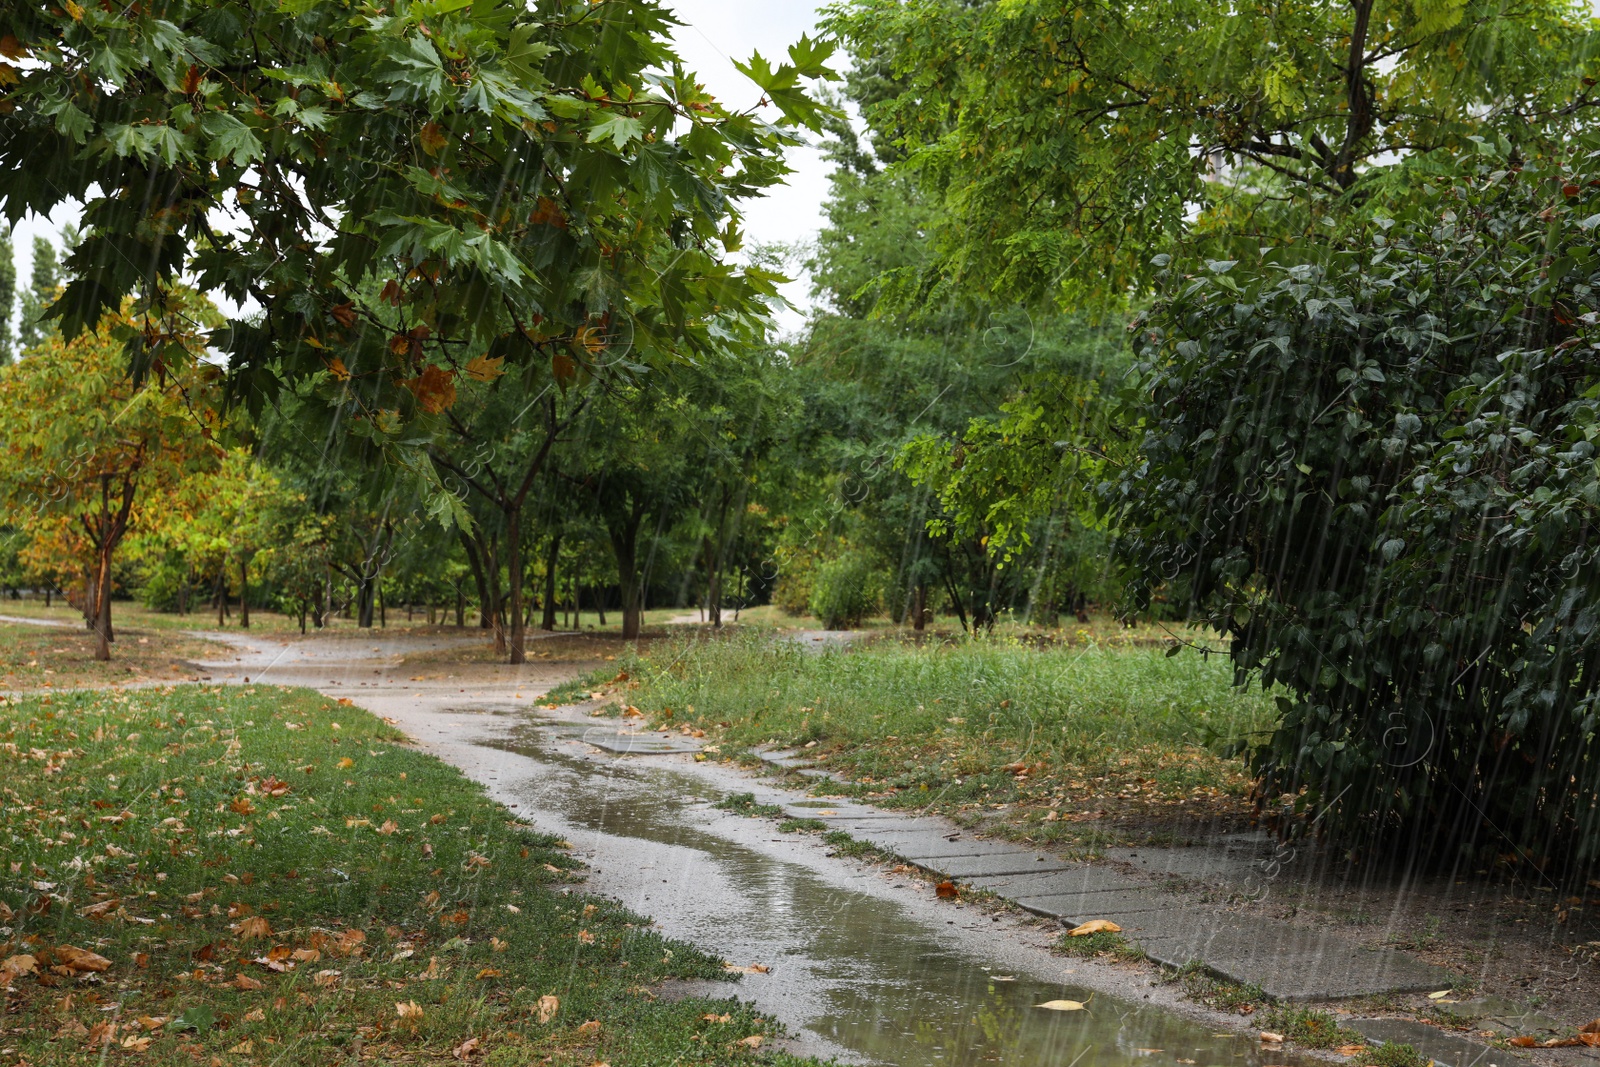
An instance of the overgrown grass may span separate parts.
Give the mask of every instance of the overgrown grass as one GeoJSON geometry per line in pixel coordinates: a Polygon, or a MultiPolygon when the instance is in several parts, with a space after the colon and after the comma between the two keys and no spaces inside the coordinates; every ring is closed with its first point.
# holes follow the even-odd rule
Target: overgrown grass
{"type": "Polygon", "coordinates": [[[1192,962],[1177,971],[1174,977],[1181,985],[1189,998],[1220,1011],[1245,1015],[1251,1014],[1267,1004],[1268,998],[1259,985],[1234,983],[1220,979],[1206,971],[1200,963],[1192,962]]]}
{"type": "MultiPolygon", "coordinates": [[[[1234,800],[1249,788],[1243,763],[1232,755],[1242,738],[1263,736],[1276,712],[1264,693],[1234,690],[1226,661],[1189,651],[1172,658],[1152,648],[1046,647],[1001,640],[915,645],[887,639],[854,649],[817,654],[763,635],[736,635],[724,639],[667,641],[617,663],[628,676],[617,697],[638,707],[655,723],[694,721],[733,745],[816,745],[807,754],[853,780],[849,787],[829,791],[922,807],[992,807],[1026,800],[1034,804],[1029,831],[1039,840],[1051,840],[1111,807],[1142,807],[1154,802],[1178,809],[1234,800]]],[[[617,674],[609,665],[581,682],[596,692],[617,674]]]]}
{"type": "Polygon", "coordinates": [[[738,1063],[771,1025],[731,1000],[656,1000],[651,987],[666,977],[724,978],[722,962],[651,931],[646,920],[565,886],[575,865],[561,843],[522,825],[449,766],[402,746],[400,734],[368,714],[303,690],[188,688],[60,695],[0,705],[0,988],[9,983],[0,1045],[32,1065],[123,1059],[146,1064],[318,1065],[348,1060],[579,1064],[738,1063]]]}

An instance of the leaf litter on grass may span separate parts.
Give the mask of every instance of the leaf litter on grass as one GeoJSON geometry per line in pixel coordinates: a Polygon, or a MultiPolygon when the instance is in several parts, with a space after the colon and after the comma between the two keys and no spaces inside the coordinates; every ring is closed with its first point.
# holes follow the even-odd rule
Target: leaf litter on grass
{"type": "Polygon", "coordinates": [[[581,1036],[615,1065],[652,1062],[707,1027],[704,1014],[725,1014],[734,1039],[765,1033],[770,1024],[733,1002],[700,999],[668,1004],[643,995],[661,978],[723,976],[721,962],[651,931],[647,923],[610,904],[551,892],[574,864],[555,840],[533,833],[452,769],[406,748],[396,730],[345,704],[337,706],[312,692],[257,686],[65,693],[0,705],[0,830],[12,843],[0,874],[0,974],[16,1051],[31,1064],[67,1062],[82,1049],[113,1047],[146,1063],[194,1063],[192,1057],[269,1055],[283,1066],[325,1063],[320,1049],[360,1043],[389,1057],[454,1055],[461,1062],[515,1047],[518,1056],[567,1048],[579,1035],[560,1019],[629,1020],[581,1036]],[[360,758],[360,778],[347,778],[339,762],[360,758]],[[571,954],[584,933],[591,940],[580,957],[571,954]],[[398,1014],[396,1004],[415,1005],[421,1015],[398,1014]]]}

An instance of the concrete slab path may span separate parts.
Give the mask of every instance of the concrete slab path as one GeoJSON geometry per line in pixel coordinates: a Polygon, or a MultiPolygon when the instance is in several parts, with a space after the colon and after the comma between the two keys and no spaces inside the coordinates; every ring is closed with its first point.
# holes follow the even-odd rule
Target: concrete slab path
{"type": "MultiPolygon", "coordinates": [[[[822,809],[785,804],[785,815],[817,819],[940,877],[992,892],[1031,912],[1073,925],[1104,918],[1122,927],[1125,937],[1157,962],[1176,967],[1196,962],[1223,979],[1256,985],[1269,995],[1283,1000],[1328,1000],[1449,988],[1456,976],[1399,950],[1366,948],[1341,932],[1301,925],[1286,920],[1241,916],[1170,887],[1191,880],[1228,884],[1242,884],[1257,866],[1264,842],[1247,837],[1197,849],[1109,849],[1107,856],[1116,866],[1069,861],[1024,845],[978,837],[939,817],[901,815],[848,801],[822,809]]],[[[791,773],[804,769],[803,753],[783,751],[763,755],[772,766],[791,773]]]]}

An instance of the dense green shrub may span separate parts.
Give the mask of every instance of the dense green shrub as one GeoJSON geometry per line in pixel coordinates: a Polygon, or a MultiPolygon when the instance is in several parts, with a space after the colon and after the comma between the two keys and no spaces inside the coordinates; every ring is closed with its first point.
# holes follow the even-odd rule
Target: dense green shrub
{"type": "Polygon", "coordinates": [[[811,613],[820,619],[824,627],[831,630],[853,628],[882,610],[883,577],[880,568],[864,553],[849,552],[819,566],[814,573],[809,605],[811,613]]]}
{"type": "Polygon", "coordinates": [[[1139,457],[1102,489],[1121,532],[1118,548],[1144,596],[1167,595],[1228,635],[1238,678],[1282,685],[1282,725],[1255,758],[1263,789],[1345,843],[1396,842],[1448,856],[1495,854],[1572,869],[1600,855],[1600,750],[1594,741],[1600,684],[1600,489],[1594,441],[1600,434],[1600,299],[1595,227],[1600,217],[1600,165],[1592,154],[1564,164],[1521,162],[1485,148],[1447,173],[1397,177],[1394,190],[1329,240],[1265,250],[1249,265],[1217,262],[1168,276],[1165,297],[1138,325],[1139,382],[1129,396],[1146,422],[1139,457]]]}

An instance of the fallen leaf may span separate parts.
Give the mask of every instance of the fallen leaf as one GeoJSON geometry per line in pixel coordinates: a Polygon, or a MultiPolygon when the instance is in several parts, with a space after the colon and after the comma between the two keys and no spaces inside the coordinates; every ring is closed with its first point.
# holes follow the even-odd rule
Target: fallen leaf
{"type": "Polygon", "coordinates": [[[1036,1005],[1036,1007],[1059,1011],[1072,1011],[1087,1010],[1088,1001],[1081,1002],[1073,1000],[1052,1000],[1036,1005]]]}
{"type": "Polygon", "coordinates": [[[103,972],[109,969],[110,961],[104,957],[92,952],[65,945],[54,948],[53,955],[56,963],[67,968],[74,973],[103,972]]]}
{"type": "Polygon", "coordinates": [[[1579,1028],[1579,1033],[1600,1033],[1600,1018],[1597,1018],[1585,1024],[1579,1028]]]}
{"type": "Polygon", "coordinates": [[[261,1022],[265,1020],[265,1013],[262,1008],[258,1007],[245,1014],[243,1018],[245,1022],[261,1022]]]}
{"type": "Polygon", "coordinates": [[[1259,1035],[1260,1042],[1269,1043],[1282,1043],[1285,1039],[1283,1035],[1278,1033],[1262,1030],[1259,1035]]]}
{"type": "Polygon", "coordinates": [[[577,935],[579,942],[586,944],[593,944],[595,941],[594,935],[585,929],[581,929],[577,935]]]}
{"type": "Polygon", "coordinates": [[[89,1029],[84,1043],[91,1048],[110,1044],[114,1041],[117,1024],[107,1021],[98,1023],[89,1029]]]}
{"type": "Polygon", "coordinates": [[[37,973],[37,958],[27,954],[18,954],[0,961],[0,986],[9,985],[15,978],[25,974],[32,974],[37,973]]]}
{"type": "Polygon", "coordinates": [[[541,996],[533,1010],[539,1023],[546,1024],[557,1014],[560,1005],[559,998],[553,995],[547,994],[541,996]]]}
{"type": "Polygon", "coordinates": [[[1338,1054],[1346,1056],[1354,1056],[1362,1053],[1367,1049],[1365,1045],[1354,1044],[1338,1046],[1334,1051],[1338,1054]]]}
{"type": "Polygon", "coordinates": [[[726,1013],[720,1014],[709,1013],[702,1016],[702,1020],[721,1024],[725,1024],[731,1021],[731,1014],[726,1013]]]}
{"type": "Polygon", "coordinates": [[[152,1038],[130,1034],[124,1037],[121,1043],[121,1048],[136,1052],[142,1052],[147,1050],[153,1042],[152,1038]]]}
{"type": "Polygon", "coordinates": [[[759,1049],[764,1041],[764,1036],[759,1034],[751,1035],[738,1041],[737,1044],[753,1049],[759,1049]]]}
{"type": "Polygon", "coordinates": [[[1096,919],[1081,924],[1068,931],[1068,936],[1077,937],[1092,935],[1101,932],[1120,933],[1123,929],[1112,921],[1101,919],[1096,919]]]}
{"type": "Polygon", "coordinates": [[[490,940],[492,951],[497,953],[505,951],[509,946],[509,942],[504,941],[495,936],[491,936],[490,940]]]}
{"type": "Polygon", "coordinates": [[[1430,1000],[1439,1000],[1450,995],[1453,990],[1448,989],[1429,993],[1427,995],[1430,1000]]]}
{"type": "Polygon", "coordinates": [[[230,984],[240,991],[251,991],[263,989],[263,984],[258,980],[248,976],[242,973],[238,973],[230,984]]]}
{"type": "Polygon", "coordinates": [[[479,1039],[473,1036],[452,1050],[452,1057],[464,1061],[479,1051],[479,1039]]]}
{"type": "Polygon", "coordinates": [[[385,822],[375,831],[383,836],[391,835],[399,829],[398,825],[391,819],[383,821],[385,822]]]}
{"type": "Polygon", "coordinates": [[[244,920],[235,927],[235,932],[241,940],[248,940],[273,937],[274,932],[268,920],[263,917],[255,916],[244,920]]]}
{"type": "Polygon", "coordinates": [[[340,759],[336,765],[337,769],[348,769],[354,767],[354,760],[348,756],[340,759]]]}
{"type": "Polygon", "coordinates": [[[292,958],[299,962],[318,962],[321,958],[321,952],[313,948],[301,948],[293,950],[292,958]]]}
{"type": "Polygon", "coordinates": [[[1537,1039],[1529,1035],[1521,1035],[1508,1040],[1508,1046],[1526,1048],[1534,1047],[1538,1044],[1537,1039]]]}
{"type": "Polygon", "coordinates": [[[954,899],[959,896],[959,892],[955,884],[951,881],[946,880],[939,883],[935,886],[935,891],[937,899],[954,899]]]}
{"type": "Polygon", "coordinates": [[[395,1002],[396,1013],[402,1020],[413,1021],[421,1019],[425,1013],[423,1009],[416,1001],[395,1002]]]}
{"type": "Polygon", "coordinates": [[[336,984],[341,976],[341,972],[333,969],[325,969],[316,973],[313,977],[314,984],[319,987],[327,988],[336,984]]]}
{"type": "Polygon", "coordinates": [[[600,1022],[596,1020],[589,1020],[582,1024],[577,1029],[577,1033],[582,1034],[594,1034],[599,1032],[601,1028],[600,1022]]]}
{"type": "Polygon", "coordinates": [[[254,1048],[252,1040],[248,1039],[227,1050],[231,1054],[248,1055],[253,1054],[254,1048]]]}
{"type": "Polygon", "coordinates": [[[148,1032],[162,1028],[170,1021],[170,1017],[162,1017],[140,1016],[137,1020],[140,1027],[148,1032]]]}
{"type": "Polygon", "coordinates": [[[497,978],[503,976],[503,972],[493,968],[483,968],[477,973],[476,978],[480,979],[497,978]]]}

